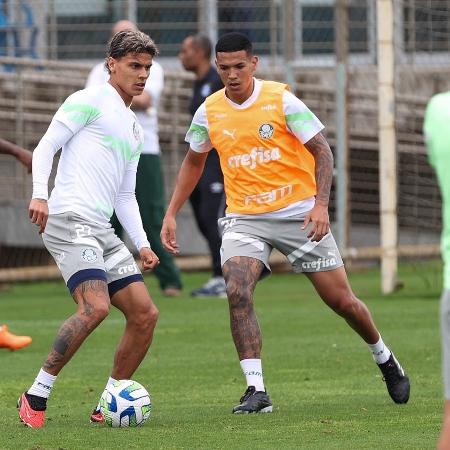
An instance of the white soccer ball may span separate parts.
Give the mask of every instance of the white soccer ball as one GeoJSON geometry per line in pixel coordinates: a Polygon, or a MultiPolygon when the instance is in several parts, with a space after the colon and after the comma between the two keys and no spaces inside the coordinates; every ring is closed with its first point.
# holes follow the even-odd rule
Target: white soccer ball
{"type": "Polygon", "coordinates": [[[100,410],[107,425],[111,427],[135,427],[143,424],[150,418],[151,410],[151,399],[149,394],[145,388],[138,382],[131,380],[119,380],[114,382],[105,389],[100,400],[100,410]]]}

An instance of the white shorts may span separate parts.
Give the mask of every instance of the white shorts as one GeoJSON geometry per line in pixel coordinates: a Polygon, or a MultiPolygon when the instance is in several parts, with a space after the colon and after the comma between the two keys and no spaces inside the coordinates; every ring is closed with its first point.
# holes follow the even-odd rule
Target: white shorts
{"type": "Polygon", "coordinates": [[[110,296],[132,282],[137,281],[143,281],[143,277],[130,252],[121,240],[116,236],[112,227],[105,227],[87,220],[71,212],[50,215],[43,235],[43,240],[46,247],[55,260],[70,291],[72,293],[79,284],[85,281],[96,279],[104,280],[108,285],[110,296]]]}
{"type": "Polygon", "coordinates": [[[260,260],[266,265],[262,277],[270,272],[269,257],[274,247],[285,255],[291,264],[294,272],[319,272],[333,270],[343,265],[342,259],[331,231],[318,242],[311,241],[308,237],[310,226],[302,230],[305,215],[282,218],[235,217],[218,219],[219,226],[223,228],[221,252],[221,260],[222,266],[229,259],[236,256],[245,256],[260,260]]]}

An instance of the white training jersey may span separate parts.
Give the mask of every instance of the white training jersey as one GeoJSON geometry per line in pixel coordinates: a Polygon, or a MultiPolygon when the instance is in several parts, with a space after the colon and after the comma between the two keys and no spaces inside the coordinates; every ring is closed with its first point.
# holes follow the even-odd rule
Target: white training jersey
{"type": "MultiPolygon", "coordinates": [[[[158,131],[158,117],[157,112],[160,99],[164,85],[164,72],[162,66],[153,59],[149,77],[146,82],[145,87],[145,91],[151,96],[151,106],[146,110],[136,110],[135,113],[144,131],[144,146],[141,154],[147,154],[160,155],[160,149],[158,131]]],[[[105,83],[109,80],[110,76],[106,69],[104,62],[95,65],[89,75],[86,82],[86,88],[101,85],[105,83]]]]}
{"type": "Polygon", "coordinates": [[[134,193],[136,173],[139,159],[143,144],[143,132],[133,112],[125,103],[115,88],[108,83],[76,92],[67,98],[55,115],[46,133],[35,150],[33,157],[33,198],[48,198],[47,186],[54,153],[62,147],[54,188],[51,193],[48,203],[50,215],[72,211],[87,219],[106,227],[110,226],[109,221],[114,209],[124,211],[119,218],[138,249],[149,246],[146,235],[143,229],[134,193]]]}
{"type": "MultiPolygon", "coordinates": [[[[320,121],[308,108],[304,103],[293,94],[287,90],[283,94],[283,109],[286,120],[287,128],[298,140],[304,144],[324,129],[324,125],[320,121]],[[302,119],[300,127],[298,117],[306,117],[307,121],[302,119]]],[[[213,147],[209,137],[209,128],[206,111],[205,103],[202,103],[195,113],[190,127],[186,135],[185,140],[190,144],[190,148],[195,151],[201,153],[210,151],[213,147]],[[200,128],[202,133],[195,132],[200,128]]],[[[280,210],[267,213],[259,214],[258,217],[275,218],[290,217],[294,215],[303,214],[311,210],[315,203],[314,197],[296,202],[280,210]]],[[[231,106],[236,109],[245,109],[251,106],[257,100],[263,84],[261,80],[254,79],[254,87],[253,92],[249,98],[241,104],[234,103],[230,99],[226,97],[231,106]]],[[[234,214],[227,214],[228,217],[234,214]]]]}

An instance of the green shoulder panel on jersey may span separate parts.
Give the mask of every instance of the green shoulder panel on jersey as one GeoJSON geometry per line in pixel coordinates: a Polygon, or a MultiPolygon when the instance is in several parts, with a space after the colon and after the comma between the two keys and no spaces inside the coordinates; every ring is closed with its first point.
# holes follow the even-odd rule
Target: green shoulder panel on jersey
{"type": "Polygon", "coordinates": [[[69,119],[77,123],[85,124],[90,123],[95,120],[101,115],[101,111],[97,108],[93,106],[86,104],[79,104],[67,102],[62,107],[64,112],[68,115],[69,119]]]}
{"type": "Polygon", "coordinates": [[[192,135],[192,141],[195,143],[200,143],[205,142],[208,138],[208,131],[206,127],[195,124],[191,124],[191,125],[188,131],[188,135],[192,135]]]}
{"type": "Polygon", "coordinates": [[[286,115],[286,122],[289,128],[294,132],[302,132],[310,130],[314,125],[314,116],[311,111],[305,111],[303,112],[286,115]]]}
{"type": "Polygon", "coordinates": [[[115,151],[120,154],[122,158],[126,161],[138,161],[142,148],[142,144],[139,145],[135,151],[128,141],[112,136],[104,136],[102,140],[105,145],[109,148],[115,151]]]}

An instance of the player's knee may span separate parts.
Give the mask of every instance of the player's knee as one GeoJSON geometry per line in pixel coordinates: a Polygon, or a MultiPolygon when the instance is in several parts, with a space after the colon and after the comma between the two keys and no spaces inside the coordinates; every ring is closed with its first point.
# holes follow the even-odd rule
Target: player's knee
{"type": "Polygon", "coordinates": [[[96,308],[96,312],[98,317],[102,320],[106,318],[108,315],[110,310],[110,306],[109,302],[105,302],[107,301],[99,303],[99,304],[96,308]]]}
{"type": "Polygon", "coordinates": [[[104,320],[108,316],[110,307],[109,303],[106,301],[99,301],[94,303],[82,306],[81,314],[87,319],[94,324],[98,324],[104,320]]]}
{"type": "Polygon", "coordinates": [[[342,294],[336,297],[332,303],[332,309],[339,315],[343,317],[351,317],[355,315],[358,309],[358,301],[351,293],[343,292],[342,294]]]}
{"type": "Polygon", "coordinates": [[[148,313],[148,319],[150,323],[154,327],[159,317],[159,312],[158,308],[154,305],[152,305],[149,310],[148,313]]]}
{"type": "Polygon", "coordinates": [[[141,307],[129,320],[133,325],[139,332],[144,334],[151,333],[155,326],[159,316],[159,311],[154,304],[150,304],[143,307],[141,307]]]}
{"type": "Polygon", "coordinates": [[[252,301],[252,296],[249,290],[242,287],[238,287],[235,285],[227,285],[226,290],[228,299],[229,299],[230,308],[246,308],[250,306],[252,301]]]}

